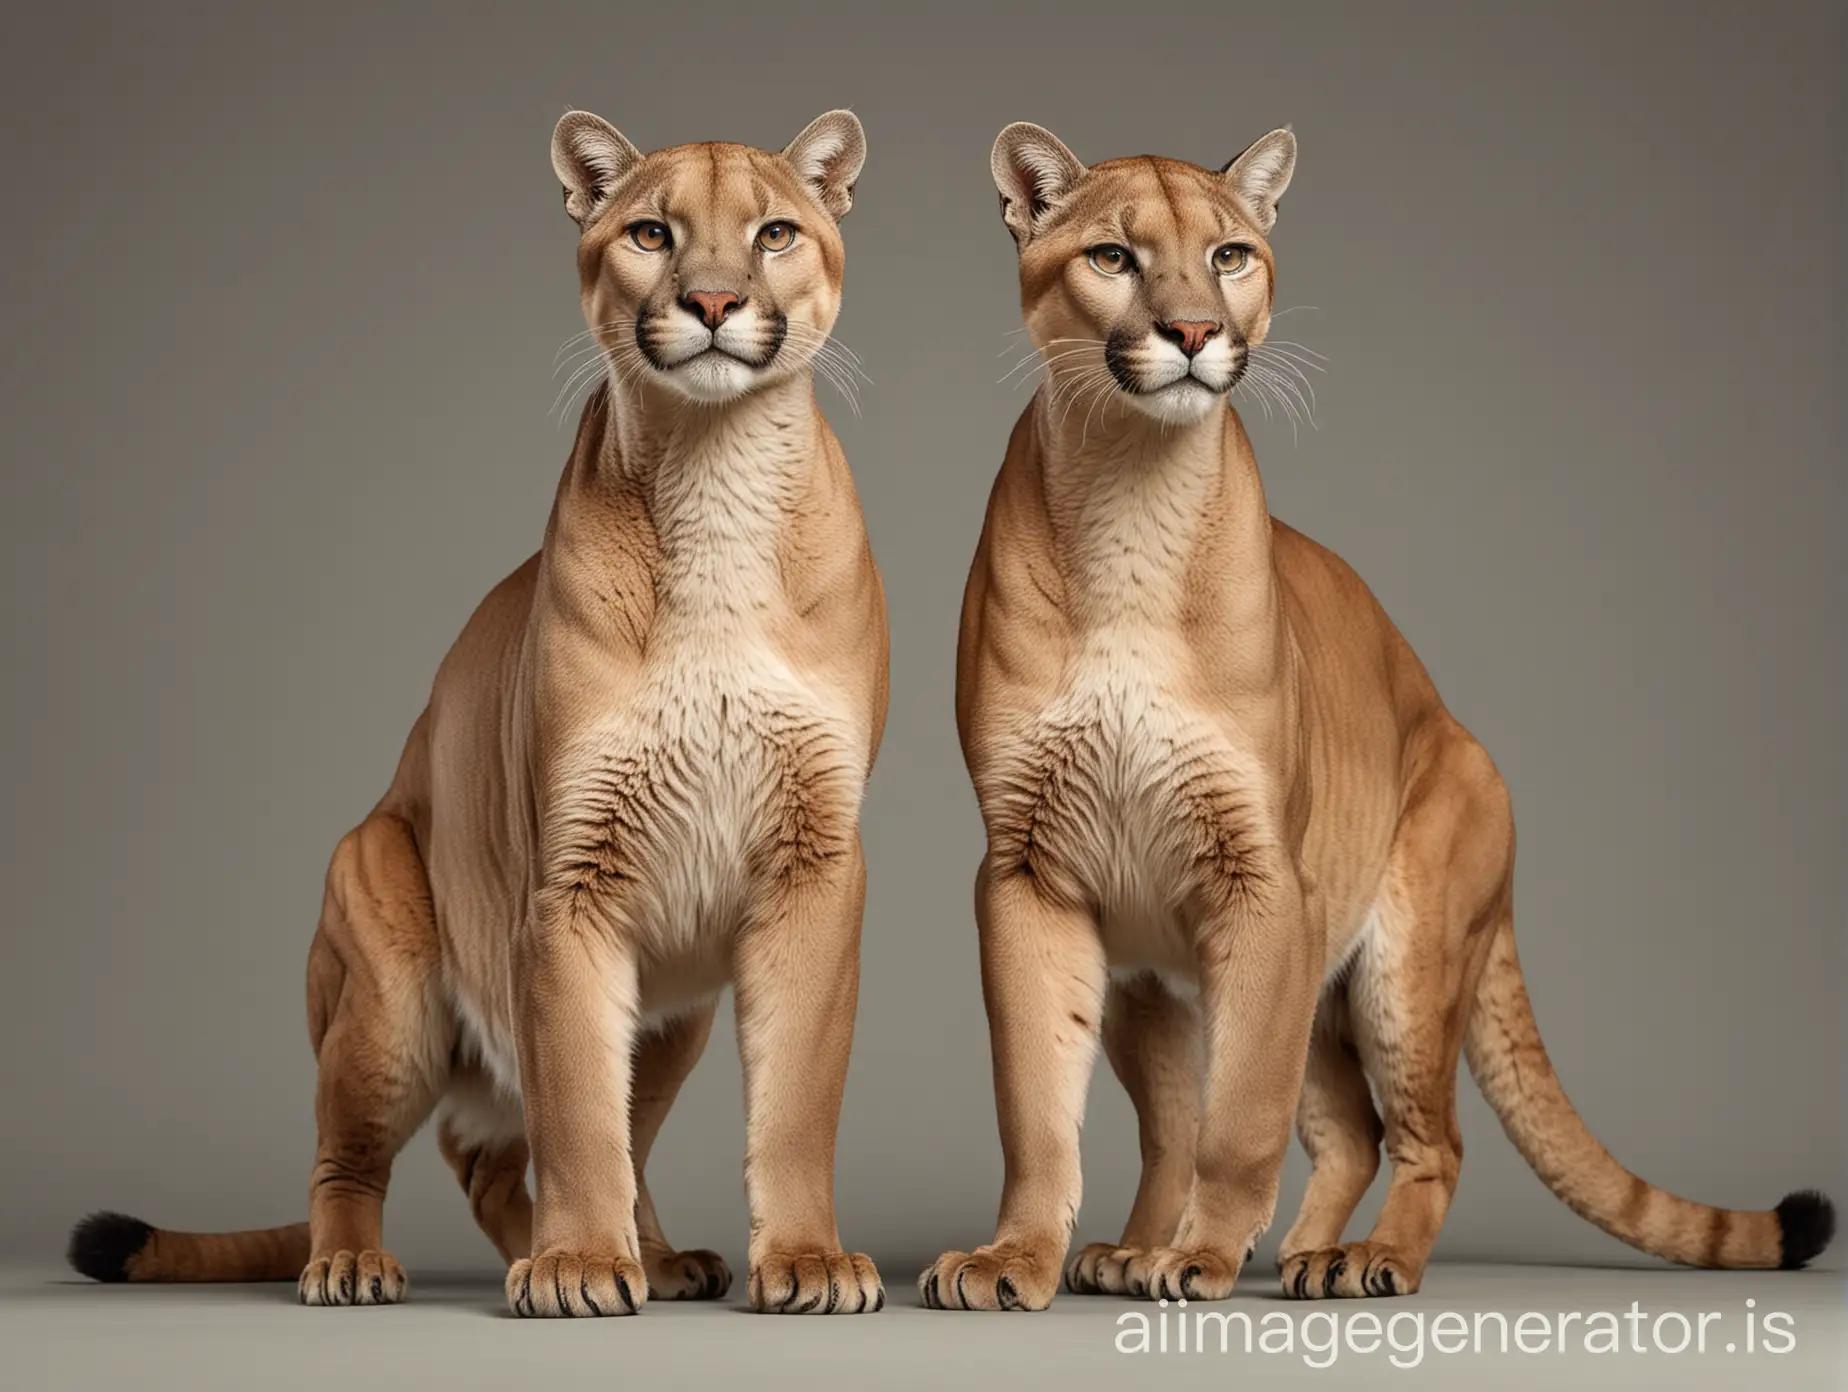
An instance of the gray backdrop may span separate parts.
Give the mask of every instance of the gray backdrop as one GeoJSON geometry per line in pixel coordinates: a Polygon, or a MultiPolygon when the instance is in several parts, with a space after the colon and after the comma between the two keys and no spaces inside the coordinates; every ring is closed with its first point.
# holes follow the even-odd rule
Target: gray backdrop
{"type": "MultiPolygon", "coordinates": [[[[0,1247],[51,1257],[81,1211],[109,1204],[173,1225],[260,1225],[302,1217],[313,1135],[301,979],[328,850],[382,790],[440,656],[481,594],[536,546],[572,427],[551,419],[553,350],[578,329],[573,239],[546,156],[551,123],[570,104],[600,111],[644,147],[715,137],[779,146],[825,107],[851,105],[872,150],[851,219],[844,338],[869,365],[863,418],[825,402],[854,464],[891,602],[894,688],[888,737],[865,810],[871,869],[863,998],[838,1160],[842,1230],[904,1282],[922,1257],[987,1236],[1001,1177],[968,889],[982,838],[952,733],[952,663],[959,596],[993,470],[1025,394],[997,384],[1018,317],[1013,254],[986,171],[990,140],[1009,119],[1042,121],[1087,159],[1152,151],[1217,165],[1271,125],[1294,122],[1303,155],[1275,237],[1288,337],[1328,355],[1315,431],[1251,421],[1274,509],[1356,564],[1509,778],[1521,833],[1519,940],[1541,1024],[1565,1084],[1604,1142],[1645,1176],[1707,1201],[1760,1207],[1800,1184],[1845,1188],[1843,985],[1843,10],[1819,5],[1012,5],[828,8],[786,4],[228,9],[93,5],[8,18],[4,294],[5,954],[0,986],[0,1247]]],[[[717,1034],[658,1147],[653,1183],[671,1235],[744,1257],[739,1070],[730,1030],[717,1034]]],[[[1464,1179],[1439,1256],[1623,1261],[1628,1251],[1564,1211],[1527,1171],[1466,1083],[1464,1179]]],[[[414,1268],[492,1264],[427,1135],[401,1161],[387,1217],[392,1247],[414,1268]]],[[[1115,1234],[1134,1188],[1133,1119],[1101,1066],[1086,1138],[1085,1239],[1115,1234]]],[[[1294,1212],[1304,1167],[1293,1153],[1280,1216],[1294,1212]]]]}

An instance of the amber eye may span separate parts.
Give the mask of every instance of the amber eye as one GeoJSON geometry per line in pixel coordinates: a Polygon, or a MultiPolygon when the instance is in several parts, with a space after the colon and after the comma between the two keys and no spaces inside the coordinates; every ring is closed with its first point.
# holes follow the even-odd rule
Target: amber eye
{"type": "Polygon", "coordinates": [[[1103,274],[1112,276],[1119,275],[1132,267],[1134,263],[1131,253],[1123,246],[1112,244],[1104,244],[1091,249],[1087,256],[1091,266],[1103,274]]]}
{"type": "Polygon", "coordinates": [[[633,224],[627,229],[632,242],[638,249],[649,252],[665,250],[671,243],[671,235],[668,228],[660,222],[644,220],[633,224]]]}
{"type": "Polygon", "coordinates": [[[1213,252],[1212,260],[1215,270],[1224,275],[1236,275],[1247,268],[1250,258],[1250,248],[1240,244],[1227,244],[1219,247],[1213,252]]]}
{"type": "Polygon", "coordinates": [[[764,226],[757,235],[757,245],[765,251],[776,252],[785,250],[794,244],[797,235],[795,226],[786,222],[772,222],[764,226]]]}

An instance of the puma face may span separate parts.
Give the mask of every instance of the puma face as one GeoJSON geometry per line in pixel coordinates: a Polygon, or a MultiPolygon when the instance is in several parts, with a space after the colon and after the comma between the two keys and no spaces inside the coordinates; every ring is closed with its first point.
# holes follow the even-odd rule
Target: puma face
{"type": "Polygon", "coordinates": [[[1289,130],[1272,131],[1219,171],[1155,157],[1110,160],[1087,169],[1050,131],[1019,122],[1002,130],[991,159],[1003,217],[1019,248],[1023,308],[1029,337],[1048,363],[1055,393],[1084,394],[1080,376],[1158,420],[1179,423],[1201,420],[1241,380],[1251,349],[1269,332],[1275,266],[1266,239],[1294,166],[1296,143],[1289,130]]]}
{"type": "Polygon", "coordinates": [[[611,126],[589,113],[573,112],[561,119],[553,139],[553,164],[564,188],[566,209],[582,229],[579,256],[582,302],[588,324],[604,351],[617,384],[652,383],[693,402],[722,403],[805,369],[831,330],[840,306],[844,254],[837,221],[848,211],[865,150],[862,127],[850,113],[836,110],[817,119],[780,153],[723,143],[683,145],[644,155],[611,126]]]}

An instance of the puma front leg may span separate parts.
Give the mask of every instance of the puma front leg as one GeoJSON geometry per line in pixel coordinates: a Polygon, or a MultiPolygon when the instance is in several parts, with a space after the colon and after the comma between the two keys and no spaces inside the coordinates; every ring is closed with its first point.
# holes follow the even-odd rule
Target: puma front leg
{"type": "Polygon", "coordinates": [[[928,1308],[1043,1310],[1055,1294],[1082,1195],[1079,1135],[1104,1005],[1106,966],[1100,935],[1091,913],[1050,893],[1038,878],[1020,871],[998,873],[985,861],[977,882],[977,914],[981,945],[983,990],[990,1026],[998,1116],[1004,1159],[1004,1186],[996,1238],[972,1253],[949,1251],[920,1276],[920,1293],[928,1308]]]}
{"type": "Polygon", "coordinates": [[[1129,1291],[1155,1298],[1221,1299],[1230,1295],[1243,1262],[1271,1220],[1302,1081],[1322,969],[1323,935],[1309,912],[1295,871],[1278,856],[1263,856],[1245,865],[1200,909],[1197,942],[1206,1067],[1192,1189],[1172,1244],[1131,1261],[1126,1274],[1129,1291]]]}
{"type": "Polygon", "coordinates": [[[513,971],[520,1076],[536,1184],[532,1256],[514,1263],[505,1283],[510,1307],[521,1316],[593,1316],[637,1313],[647,1298],[647,1285],[638,1241],[635,1174],[630,1139],[631,1060],[638,1012],[638,963],[611,915],[593,909],[578,886],[542,889],[535,897],[533,918],[514,946],[513,971]]]}
{"type": "Polygon", "coordinates": [[[834,855],[802,858],[772,893],[767,909],[741,932],[734,956],[735,1005],[746,1092],[746,1191],[752,1219],[747,1268],[749,1305],[760,1313],[855,1314],[883,1309],[885,1294],[875,1266],[864,1254],[845,1252],[838,1236],[833,1199],[835,1146],[857,1002],[861,924],[865,894],[865,865],[856,833],[834,855]]]}

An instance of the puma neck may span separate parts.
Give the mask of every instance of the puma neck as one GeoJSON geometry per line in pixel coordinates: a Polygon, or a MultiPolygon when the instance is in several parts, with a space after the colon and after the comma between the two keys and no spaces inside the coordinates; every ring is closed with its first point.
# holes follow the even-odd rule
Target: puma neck
{"type": "Polygon", "coordinates": [[[603,386],[587,402],[548,533],[548,587],[588,595],[620,593],[626,598],[614,608],[629,616],[613,630],[630,642],[642,631],[667,624],[717,642],[724,632],[760,628],[786,596],[780,556],[790,528],[812,489],[823,451],[821,422],[810,379],[802,375],[721,405],[696,404],[659,391],[635,393],[603,386]]]}
{"type": "Polygon", "coordinates": [[[1254,454],[1236,412],[1221,400],[1200,422],[1164,423],[1118,403],[1088,425],[1052,404],[1043,390],[1034,407],[1034,430],[1040,444],[1042,486],[1055,549],[1075,619],[1108,625],[1134,623],[1178,624],[1197,603],[1200,576],[1210,574],[1217,601],[1269,611],[1275,594],[1270,521],[1254,454]]]}

